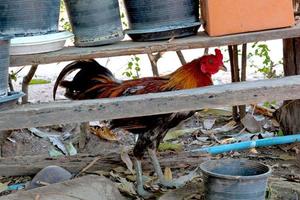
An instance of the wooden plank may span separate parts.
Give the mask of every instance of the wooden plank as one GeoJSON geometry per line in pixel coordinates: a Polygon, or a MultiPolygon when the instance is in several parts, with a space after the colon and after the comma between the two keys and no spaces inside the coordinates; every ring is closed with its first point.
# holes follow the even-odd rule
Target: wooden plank
{"type": "Polygon", "coordinates": [[[213,108],[225,106],[243,105],[253,103],[275,100],[287,100],[300,98],[300,75],[277,79],[235,83],[194,89],[152,94],[123,97],[108,99],[85,100],[81,101],[54,102],[42,104],[26,105],[20,106],[16,108],[0,112],[0,130],[4,130],[43,126],[58,124],[112,119],[159,114],[181,111],[194,110],[205,108],[213,108]]]}
{"type": "MultiPolygon", "coordinates": [[[[72,173],[78,173],[85,167],[93,161],[97,157],[101,158],[87,171],[94,171],[98,170],[105,171],[110,171],[115,168],[121,166],[126,167],[119,154],[105,155],[99,155],[77,154],[79,155],[67,157],[53,158],[46,156],[25,156],[4,158],[0,158],[0,176],[15,176],[34,175],[38,172],[45,167],[49,166],[54,165],[62,167],[66,169],[72,173]]],[[[158,158],[162,167],[179,168],[189,166],[198,166],[202,162],[210,158],[209,155],[198,155],[190,153],[185,152],[173,153],[167,153],[158,153],[158,158]]],[[[143,163],[143,170],[154,170],[149,158],[146,155],[143,163]]]]}
{"type": "MultiPolygon", "coordinates": [[[[0,200],[55,200],[110,200],[125,200],[129,199],[121,195],[115,183],[106,178],[102,176],[92,175],[89,175],[53,184],[46,183],[45,186],[36,188],[23,190],[6,195],[1,195],[0,200]]],[[[53,175],[48,172],[47,177],[49,176],[53,179],[53,175]]],[[[50,179],[41,178],[42,182],[50,179]]],[[[35,183],[35,185],[42,186],[35,183]]]]}
{"type": "Polygon", "coordinates": [[[83,48],[67,47],[62,50],[54,52],[38,54],[28,55],[11,56],[11,66],[18,66],[40,64],[44,64],[58,62],[92,58],[108,57],[138,54],[145,54],[166,51],[176,51],[184,49],[203,48],[210,47],[234,45],[252,42],[285,38],[289,38],[300,37],[300,26],[298,23],[295,27],[255,32],[238,34],[219,37],[209,37],[205,32],[199,32],[197,36],[193,36],[179,39],[175,39],[169,42],[169,41],[140,42],[124,41],[109,45],[104,46],[83,48]]]}

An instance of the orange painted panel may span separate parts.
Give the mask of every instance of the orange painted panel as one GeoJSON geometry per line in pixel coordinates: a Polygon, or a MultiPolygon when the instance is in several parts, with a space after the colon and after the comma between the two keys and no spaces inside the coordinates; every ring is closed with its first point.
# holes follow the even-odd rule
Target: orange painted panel
{"type": "Polygon", "coordinates": [[[201,0],[201,9],[202,17],[205,22],[205,29],[210,36],[217,36],[231,34],[236,33],[247,32],[293,26],[295,22],[293,11],[293,7],[292,0],[201,0]]]}

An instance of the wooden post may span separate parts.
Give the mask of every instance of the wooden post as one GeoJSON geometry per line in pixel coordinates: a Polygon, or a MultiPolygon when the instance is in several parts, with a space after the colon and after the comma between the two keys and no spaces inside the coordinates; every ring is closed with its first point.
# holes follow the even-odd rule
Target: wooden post
{"type": "Polygon", "coordinates": [[[183,55],[182,51],[176,51],[176,53],[182,65],[185,65],[187,63],[183,55]]]}
{"type": "Polygon", "coordinates": [[[22,90],[26,95],[22,97],[22,104],[24,104],[28,103],[28,86],[34,75],[38,67],[38,65],[32,65],[29,72],[28,73],[23,79],[22,86],[22,90]]]}
{"type": "Polygon", "coordinates": [[[158,61],[162,56],[165,52],[160,52],[156,54],[149,53],[147,54],[151,64],[153,75],[154,76],[158,77],[159,75],[159,73],[157,63],[158,61]]]}
{"type": "MultiPolygon", "coordinates": [[[[242,49],[242,61],[241,65],[242,67],[241,76],[240,73],[238,54],[238,45],[228,46],[231,69],[231,72],[232,82],[239,82],[244,81],[246,80],[246,76],[247,56],[247,45],[245,44],[243,44],[242,49]]],[[[246,114],[246,107],[245,105],[242,105],[238,106],[234,106],[233,109],[233,117],[235,121],[238,121],[243,118],[246,114]]]]}
{"type": "MultiPolygon", "coordinates": [[[[246,81],[246,75],[247,59],[247,44],[243,44],[242,46],[242,50],[241,67],[241,82],[246,81]]],[[[242,119],[246,114],[246,105],[241,105],[239,106],[240,118],[242,119]]]]}
{"type": "MultiPolygon", "coordinates": [[[[232,82],[237,82],[236,79],[235,71],[234,62],[234,53],[233,46],[228,46],[229,56],[230,60],[231,72],[231,76],[232,82]]],[[[237,106],[233,106],[232,109],[233,115],[233,119],[236,121],[238,121],[238,108],[237,106]]]]}
{"type": "Polygon", "coordinates": [[[0,131],[0,157],[2,157],[2,147],[7,138],[8,137],[9,137],[11,131],[9,131],[3,130],[5,131],[0,131]]]}
{"type": "MultiPolygon", "coordinates": [[[[276,118],[280,124],[281,128],[284,132],[286,134],[295,134],[300,132],[300,100],[294,100],[292,101],[284,101],[283,105],[277,110],[275,114],[276,118]]],[[[283,57],[284,75],[286,76],[299,75],[300,73],[300,38],[295,38],[293,39],[287,39],[283,40],[283,57]]],[[[300,87],[299,90],[300,92],[300,87]]]]}

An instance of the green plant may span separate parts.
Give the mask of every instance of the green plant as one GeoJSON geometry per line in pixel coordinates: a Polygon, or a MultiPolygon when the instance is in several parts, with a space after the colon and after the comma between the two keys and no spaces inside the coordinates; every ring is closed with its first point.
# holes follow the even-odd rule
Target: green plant
{"type": "Polygon", "coordinates": [[[128,27],[128,23],[125,16],[124,12],[121,12],[121,21],[124,28],[125,29],[129,28],[128,27]]]}
{"type": "Polygon", "coordinates": [[[10,71],[9,75],[11,80],[16,81],[17,81],[18,77],[18,73],[20,72],[25,68],[23,67],[19,69],[16,71],[16,72],[12,70],[10,71]]]}
{"type": "Polygon", "coordinates": [[[67,17],[66,13],[66,9],[65,4],[63,0],[61,0],[60,3],[60,19],[59,21],[60,27],[67,31],[71,31],[70,32],[72,31],[71,25],[67,17]]]}
{"type": "Polygon", "coordinates": [[[264,102],[263,106],[268,108],[272,108],[276,107],[277,102],[274,100],[270,102],[268,101],[264,102]]]}
{"type": "Polygon", "coordinates": [[[251,58],[252,58],[251,64],[250,66],[258,68],[258,70],[257,71],[263,74],[265,78],[273,78],[280,77],[283,75],[278,73],[275,68],[276,66],[281,65],[282,65],[282,60],[280,60],[277,62],[273,61],[270,56],[270,50],[267,44],[265,43],[259,42],[261,43],[256,42],[251,46],[254,51],[255,52],[249,52],[248,55],[248,59],[251,58]],[[262,63],[259,65],[255,64],[253,60],[256,56],[262,60],[262,63]]]}
{"type": "Polygon", "coordinates": [[[135,79],[139,78],[139,73],[141,69],[140,66],[140,58],[138,56],[134,55],[134,56],[130,58],[130,60],[127,64],[127,68],[125,70],[122,74],[123,75],[125,75],[129,78],[135,79]]]}
{"type": "Polygon", "coordinates": [[[46,84],[52,83],[51,82],[51,81],[43,79],[32,79],[29,84],[30,85],[46,84]]]}

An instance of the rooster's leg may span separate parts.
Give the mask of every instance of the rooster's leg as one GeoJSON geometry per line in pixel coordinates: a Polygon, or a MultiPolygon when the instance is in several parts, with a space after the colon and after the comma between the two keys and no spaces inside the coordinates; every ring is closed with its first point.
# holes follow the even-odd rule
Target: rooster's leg
{"type": "Polygon", "coordinates": [[[148,150],[149,156],[151,160],[155,171],[159,179],[160,184],[168,188],[178,188],[183,186],[194,177],[194,175],[190,175],[181,177],[179,179],[170,181],[167,181],[164,176],[161,168],[156,154],[156,150],[154,149],[148,148],[148,150]]]}
{"type": "Polygon", "coordinates": [[[136,158],[135,159],[135,169],[136,173],[137,189],[137,193],[141,196],[146,199],[151,197],[152,195],[152,194],[146,191],[143,186],[142,173],[142,171],[141,160],[140,160],[136,158]]]}

